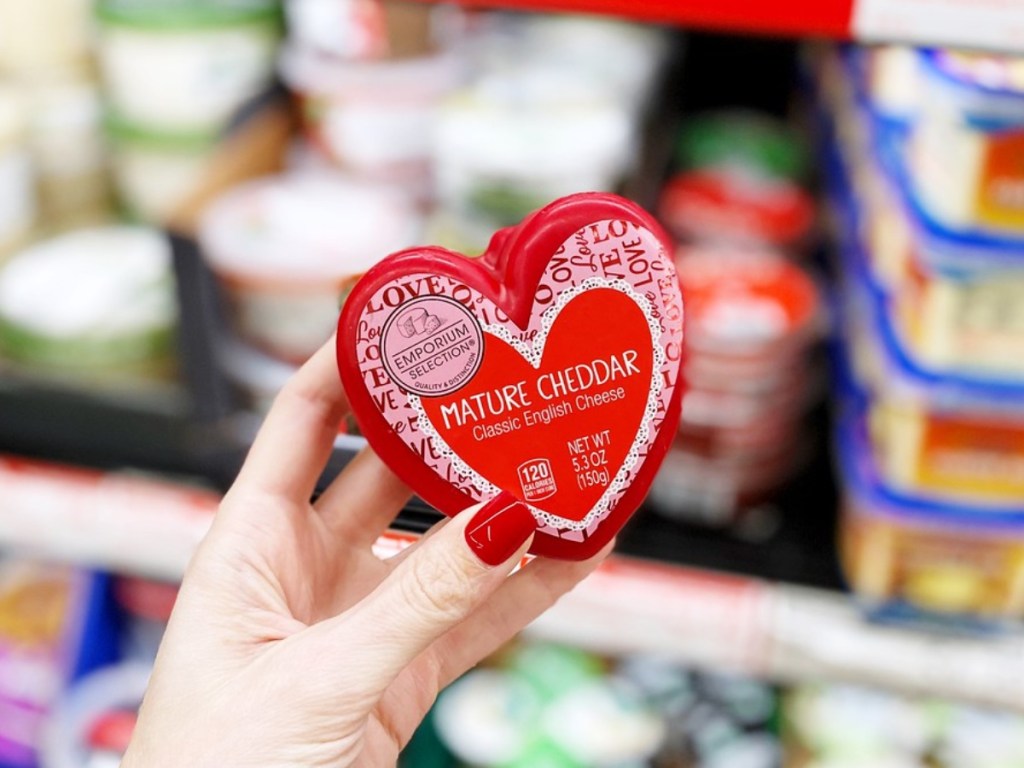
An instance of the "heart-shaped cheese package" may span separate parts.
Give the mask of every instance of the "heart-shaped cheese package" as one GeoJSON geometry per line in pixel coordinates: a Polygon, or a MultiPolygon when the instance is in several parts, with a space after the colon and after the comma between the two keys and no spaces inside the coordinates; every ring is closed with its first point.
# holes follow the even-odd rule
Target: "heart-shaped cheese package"
{"type": "Polygon", "coordinates": [[[583,193],[558,200],[528,217],[519,226],[497,232],[484,255],[472,259],[434,246],[410,249],[389,256],[366,273],[350,293],[339,320],[337,343],[339,370],[359,427],[378,454],[426,501],[449,516],[505,490],[528,505],[539,523],[531,553],[579,561],[597,553],[621,528],[642,501],[676,431],[682,391],[683,306],[669,241],[655,221],[637,205],[611,194],[583,193]]]}

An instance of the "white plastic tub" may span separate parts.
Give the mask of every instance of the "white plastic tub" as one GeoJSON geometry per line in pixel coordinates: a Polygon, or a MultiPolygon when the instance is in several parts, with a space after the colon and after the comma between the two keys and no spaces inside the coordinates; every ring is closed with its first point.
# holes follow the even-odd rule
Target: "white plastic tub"
{"type": "Polygon", "coordinates": [[[236,188],[209,206],[200,226],[199,236],[204,255],[228,298],[233,327],[242,338],[285,362],[302,362],[329,338],[335,327],[345,287],[385,255],[417,243],[423,224],[410,199],[396,189],[350,181],[333,175],[308,174],[265,178],[236,188]]]}
{"type": "Polygon", "coordinates": [[[137,0],[101,0],[97,9],[100,26],[99,53],[104,82],[111,108],[123,119],[167,130],[209,130],[223,125],[244,101],[257,93],[270,82],[280,30],[279,4],[273,0],[218,0],[214,2],[160,0],[142,3],[137,0]]]}
{"type": "Polygon", "coordinates": [[[484,20],[474,20],[473,32],[464,43],[480,69],[499,70],[520,68],[527,64],[587,78],[633,110],[641,110],[652,94],[658,69],[668,57],[670,38],[664,31],[652,25],[638,24],[591,15],[561,14],[494,14],[484,20]]]}
{"type": "Polygon", "coordinates": [[[484,244],[495,229],[516,224],[527,214],[561,196],[581,191],[613,191],[632,165],[634,128],[629,106],[609,96],[605,88],[596,87],[591,79],[526,62],[519,68],[494,72],[479,79],[474,85],[453,95],[444,105],[439,122],[436,149],[438,195],[445,210],[473,229],[469,238],[484,244]]]}
{"type": "Polygon", "coordinates": [[[114,183],[122,207],[130,217],[153,224],[164,224],[198,191],[213,158],[218,144],[216,135],[204,133],[159,133],[124,123],[111,121],[108,126],[114,183]]]}
{"type": "Polygon", "coordinates": [[[169,243],[159,232],[145,228],[113,226],[72,232],[35,245],[14,255],[0,270],[0,349],[6,357],[47,369],[91,369],[107,375],[120,370],[151,370],[164,364],[171,350],[177,313],[169,243]]]}
{"type": "Polygon", "coordinates": [[[429,193],[432,153],[438,104],[461,80],[459,60],[450,54],[410,59],[354,62],[332,57],[312,50],[293,47],[286,50],[281,61],[281,75],[300,101],[306,131],[313,143],[342,170],[370,179],[409,184],[420,197],[429,193]]]}

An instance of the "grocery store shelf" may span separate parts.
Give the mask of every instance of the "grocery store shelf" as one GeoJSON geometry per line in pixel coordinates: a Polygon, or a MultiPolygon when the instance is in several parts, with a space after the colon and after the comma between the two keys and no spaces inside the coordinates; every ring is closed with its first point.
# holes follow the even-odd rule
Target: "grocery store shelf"
{"type": "MultiPolygon", "coordinates": [[[[208,483],[184,482],[137,470],[108,471],[71,466],[0,454],[0,550],[9,550],[93,568],[136,574],[162,580],[179,581],[194,549],[208,530],[223,494],[208,483]]],[[[403,514],[399,525],[411,533],[422,533],[438,516],[415,500],[403,514]]],[[[362,440],[341,436],[321,482],[326,483],[351,459],[362,440]]]]}
{"type": "Polygon", "coordinates": [[[639,651],[661,654],[700,665],[731,668],[782,681],[842,681],[884,687],[915,694],[938,696],[1024,711],[1024,634],[978,637],[928,633],[921,629],[868,623],[850,598],[840,593],[621,558],[610,561],[529,629],[532,634],[605,652],[626,653],[639,651]]]}
{"type": "MultiPolygon", "coordinates": [[[[611,653],[652,652],[702,665],[726,667],[782,680],[846,680],[1024,710],[1024,635],[959,636],[867,622],[852,600],[842,592],[647,560],[626,555],[615,556],[528,629],[532,635],[611,653]]],[[[0,457],[0,545],[70,562],[169,580],[180,578],[191,555],[210,524],[220,495],[134,474],[104,473],[0,457]]],[[[417,539],[415,533],[393,531],[378,541],[378,555],[392,555],[417,539]]],[[[403,516],[403,525],[421,531],[429,517],[403,516]]]]}
{"type": "Polygon", "coordinates": [[[608,14],[641,21],[671,24],[700,29],[790,37],[824,37],[872,42],[889,42],[991,49],[1017,53],[1024,50],[1024,4],[997,0],[788,0],[772,3],[761,0],[650,0],[644,3],[625,0],[463,0],[466,5],[481,7],[608,14]]]}
{"type": "Polygon", "coordinates": [[[168,580],[180,579],[191,554],[206,532],[221,497],[216,492],[197,486],[187,486],[135,472],[108,472],[75,468],[0,454],[0,548],[90,567],[104,568],[168,580]]]}

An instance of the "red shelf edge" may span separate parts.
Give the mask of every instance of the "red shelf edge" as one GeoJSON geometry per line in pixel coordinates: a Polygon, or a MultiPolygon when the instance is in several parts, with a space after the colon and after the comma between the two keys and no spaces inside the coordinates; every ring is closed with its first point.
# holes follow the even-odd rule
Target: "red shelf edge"
{"type": "MultiPolygon", "coordinates": [[[[462,4],[471,7],[517,10],[575,12],[611,15],[644,22],[662,23],[715,30],[799,37],[824,37],[847,39],[851,36],[851,24],[854,0],[642,0],[638,2],[627,0],[463,0],[462,4]]],[[[435,0],[418,0],[429,3],[435,0]]]]}

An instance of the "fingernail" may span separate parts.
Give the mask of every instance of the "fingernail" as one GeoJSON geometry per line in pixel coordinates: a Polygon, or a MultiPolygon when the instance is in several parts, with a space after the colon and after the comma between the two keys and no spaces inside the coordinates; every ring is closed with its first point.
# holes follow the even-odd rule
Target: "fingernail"
{"type": "Polygon", "coordinates": [[[479,559],[488,565],[495,566],[507,561],[523,544],[537,528],[537,523],[528,507],[507,491],[503,491],[485,504],[478,510],[470,521],[465,531],[465,537],[469,546],[479,559]]]}

